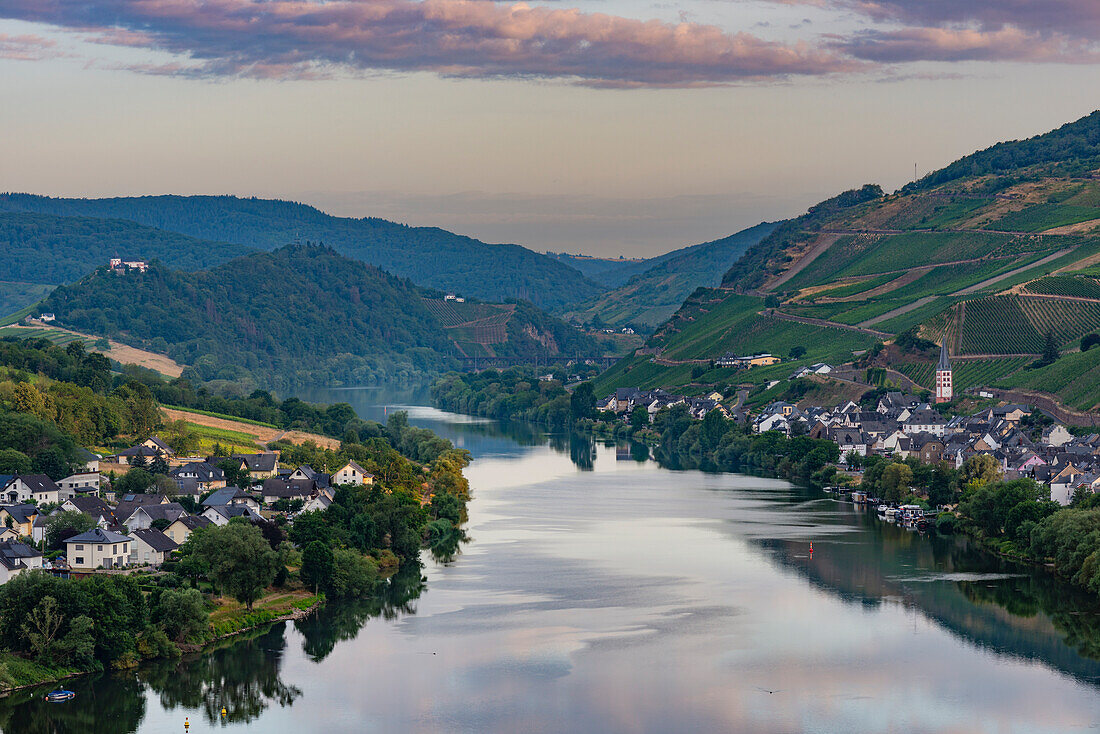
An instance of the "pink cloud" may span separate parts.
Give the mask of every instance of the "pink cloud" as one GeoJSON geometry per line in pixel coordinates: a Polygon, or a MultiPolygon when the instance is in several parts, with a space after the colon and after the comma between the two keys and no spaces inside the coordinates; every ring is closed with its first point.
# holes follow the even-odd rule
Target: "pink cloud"
{"type": "Polygon", "coordinates": [[[888,31],[868,31],[849,38],[837,38],[833,46],[857,58],[883,63],[926,61],[958,62],[963,61],[990,61],[1096,63],[1100,58],[1095,48],[1061,35],[1046,35],[1008,26],[993,30],[985,30],[973,28],[917,27],[888,31]]]}
{"type": "Polygon", "coordinates": [[[56,49],[56,42],[36,35],[16,35],[0,34],[0,59],[37,61],[52,58],[56,58],[61,55],[56,49]]]}
{"type": "Polygon", "coordinates": [[[331,2],[300,0],[109,0],[88,3],[73,0],[0,0],[0,17],[42,22],[91,33],[97,42],[153,48],[187,56],[194,62],[187,73],[289,77],[323,75],[335,69],[429,71],[458,76],[560,78],[598,86],[688,86],[856,71],[866,65],[828,48],[771,42],[746,33],[730,34],[712,25],[638,20],[568,8],[499,4],[482,0],[338,0],[331,2]]]}

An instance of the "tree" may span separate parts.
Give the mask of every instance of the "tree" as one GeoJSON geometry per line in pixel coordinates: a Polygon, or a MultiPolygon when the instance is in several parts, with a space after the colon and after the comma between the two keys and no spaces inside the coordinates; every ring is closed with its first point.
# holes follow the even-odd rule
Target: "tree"
{"type": "Polygon", "coordinates": [[[806,353],[806,348],[801,346],[795,346],[790,349],[789,355],[789,359],[796,360],[802,358],[806,353]]]}
{"type": "Polygon", "coordinates": [[[299,514],[294,520],[289,532],[289,539],[302,550],[315,541],[319,541],[326,545],[331,545],[332,539],[332,534],[323,511],[312,511],[299,514]]]}
{"type": "Polygon", "coordinates": [[[1094,346],[1100,343],[1100,334],[1095,333],[1091,333],[1081,337],[1080,350],[1083,352],[1087,351],[1094,346]]]}
{"type": "Polygon", "coordinates": [[[579,384],[574,390],[570,398],[570,403],[571,413],[574,420],[589,418],[595,418],[596,414],[596,399],[593,386],[590,380],[579,384]]]}
{"type": "Polygon", "coordinates": [[[1003,476],[1000,464],[993,456],[986,454],[978,454],[967,459],[962,466],[960,473],[960,480],[964,488],[973,488],[999,481],[1003,476]]]}
{"type": "Polygon", "coordinates": [[[207,628],[208,616],[202,594],[196,589],[164,589],[152,611],[152,620],[161,627],[170,640],[182,642],[199,635],[207,628]]]}
{"type": "Polygon", "coordinates": [[[637,431],[648,427],[650,418],[648,410],[645,406],[639,405],[632,410],[630,417],[630,424],[633,430],[637,431]]]}
{"type": "Polygon", "coordinates": [[[242,462],[229,459],[220,462],[218,465],[222,470],[224,474],[227,486],[235,486],[244,488],[251,485],[251,475],[247,468],[242,466],[242,462]]]}
{"type": "Polygon", "coordinates": [[[1060,352],[1058,343],[1052,331],[1048,330],[1045,336],[1044,346],[1042,354],[1041,363],[1045,365],[1053,364],[1060,356],[1060,352]]]}
{"type": "Polygon", "coordinates": [[[140,468],[142,469],[147,466],[148,462],[146,458],[143,453],[139,453],[130,460],[130,466],[136,468],[140,468]]]}
{"type": "Polygon", "coordinates": [[[158,452],[150,464],[148,470],[151,474],[158,475],[167,475],[169,472],[169,466],[163,454],[158,452]]]}
{"type": "Polygon", "coordinates": [[[245,522],[233,522],[218,528],[210,527],[201,532],[193,533],[193,537],[197,536],[191,552],[207,565],[209,578],[223,591],[231,595],[252,610],[253,603],[273,580],[277,571],[278,557],[263,536],[260,530],[245,522]]]}
{"type": "Polygon", "coordinates": [[[57,600],[51,596],[45,596],[28,616],[22,628],[31,649],[37,659],[52,662],[54,655],[54,645],[65,618],[59,609],[57,600]]]}
{"type": "Polygon", "coordinates": [[[155,481],[153,475],[144,469],[140,468],[132,468],[114,483],[115,490],[119,495],[144,493],[150,487],[154,485],[155,481]]]}
{"type": "Polygon", "coordinates": [[[315,540],[306,547],[302,554],[302,564],[300,570],[301,581],[316,592],[326,588],[333,573],[334,563],[334,557],[332,549],[321,541],[315,540]]]}
{"type": "Polygon", "coordinates": [[[0,474],[27,474],[31,472],[32,465],[30,457],[16,449],[10,448],[0,449],[0,474]]]}
{"type": "Polygon", "coordinates": [[[63,511],[45,519],[45,537],[47,548],[58,549],[62,547],[64,540],[88,531],[95,527],[95,522],[90,516],[78,511],[63,511]]]}
{"type": "Polygon", "coordinates": [[[903,463],[892,463],[883,470],[880,480],[883,496],[888,501],[895,502],[899,501],[908,493],[913,477],[911,468],[903,463]]]}

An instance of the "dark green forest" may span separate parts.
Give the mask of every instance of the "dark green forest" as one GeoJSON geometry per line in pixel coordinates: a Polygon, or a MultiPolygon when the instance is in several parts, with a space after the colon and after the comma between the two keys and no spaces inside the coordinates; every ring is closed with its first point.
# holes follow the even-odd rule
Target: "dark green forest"
{"type": "MultiPolygon", "coordinates": [[[[41,310],[55,312],[60,322],[79,331],[109,336],[168,355],[191,368],[189,376],[199,380],[276,379],[279,386],[321,381],[368,384],[385,381],[409,382],[432,372],[457,366],[454,345],[436,318],[428,310],[416,286],[363,263],[343,257],[330,247],[306,244],[286,246],[270,253],[252,253],[209,270],[186,274],[154,261],[148,273],[115,274],[103,267],[77,283],[59,288],[41,304],[41,310]]],[[[519,360],[550,355],[563,348],[596,354],[599,348],[591,339],[527,303],[519,303],[508,327],[509,339],[496,350],[503,356],[519,360]]]]}
{"type": "Polygon", "coordinates": [[[3,280],[42,284],[58,284],[77,280],[113,257],[128,259],[157,259],[174,268],[193,270],[219,264],[253,249],[245,246],[202,240],[121,220],[84,217],[68,217],[39,214],[0,212],[0,249],[4,254],[3,280]]]}
{"type": "MultiPolygon", "coordinates": [[[[296,241],[323,242],[348,257],[358,259],[425,286],[493,301],[522,298],[550,310],[589,298],[602,289],[565,263],[516,245],[493,245],[433,227],[413,227],[375,218],[356,219],[331,216],[313,207],[288,201],[223,196],[152,196],[103,199],[62,199],[23,194],[0,194],[0,211],[22,211],[55,215],[123,219],[192,237],[234,243],[238,255],[242,248],[271,250],[296,241]]],[[[138,255],[177,264],[157,252],[143,250],[138,255]]],[[[52,282],[63,282],[85,274],[90,268],[87,264],[77,273],[52,282]]]]}

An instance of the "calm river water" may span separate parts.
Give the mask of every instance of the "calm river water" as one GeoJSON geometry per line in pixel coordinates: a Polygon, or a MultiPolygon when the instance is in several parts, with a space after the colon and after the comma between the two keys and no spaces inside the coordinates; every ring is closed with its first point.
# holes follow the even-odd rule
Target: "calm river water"
{"type": "MultiPolygon", "coordinates": [[[[41,691],[19,693],[0,701],[0,727],[5,732],[184,732],[230,729],[271,734],[389,732],[1066,732],[1100,725],[1100,616],[1095,603],[1040,573],[1004,565],[951,538],[930,539],[881,523],[850,505],[769,479],[663,470],[636,450],[591,445],[583,439],[550,439],[529,427],[508,427],[414,406],[411,421],[434,429],[472,451],[469,543],[448,563],[426,556],[422,575],[398,577],[384,598],[331,607],[301,623],[285,624],[197,659],[75,681],[76,701],[56,706],[39,701],[41,691]]],[[[350,401],[365,418],[385,418],[374,392],[317,391],[304,399],[350,401]]]]}

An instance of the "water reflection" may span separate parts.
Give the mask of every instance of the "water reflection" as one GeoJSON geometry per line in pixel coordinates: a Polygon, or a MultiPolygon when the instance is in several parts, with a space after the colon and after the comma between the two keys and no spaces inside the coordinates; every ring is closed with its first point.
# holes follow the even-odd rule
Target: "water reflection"
{"type": "Polygon", "coordinates": [[[168,662],[143,667],[137,676],[159,699],[161,707],[166,710],[185,709],[190,712],[198,711],[209,722],[221,721],[223,708],[226,723],[246,723],[256,719],[271,705],[283,707],[293,704],[302,694],[298,687],[284,683],[280,676],[280,670],[286,647],[285,625],[278,624],[267,630],[244,635],[211,652],[178,663],[168,662]]]}
{"type": "Polygon", "coordinates": [[[365,624],[372,618],[380,617],[391,622],[403,616],[415,614],[416,610],[412,602],[418,598],[425,588],[420,566],[409,564],[390,579],[377,594],[367,598],[324,605],[320,611],[303,619],[294,621],[294,627],[303,637],[303,650],[313,662],[321,662],[330,654],[339,642],[355,639],[365,624]]]}
{"type": "Polygon", "coordinates": [[[15,691],[6,698],[0,708],[0,730],[8,734],[121,734],[134,731],[145,714],[146,703],[141,684],[131,675],[118,675],[101,674],[75,679],[65,684],[67,688],[74,691],[81,702],[79,706],[49,703],[44,700],[45,689],[40,688],[15,691]]]}

